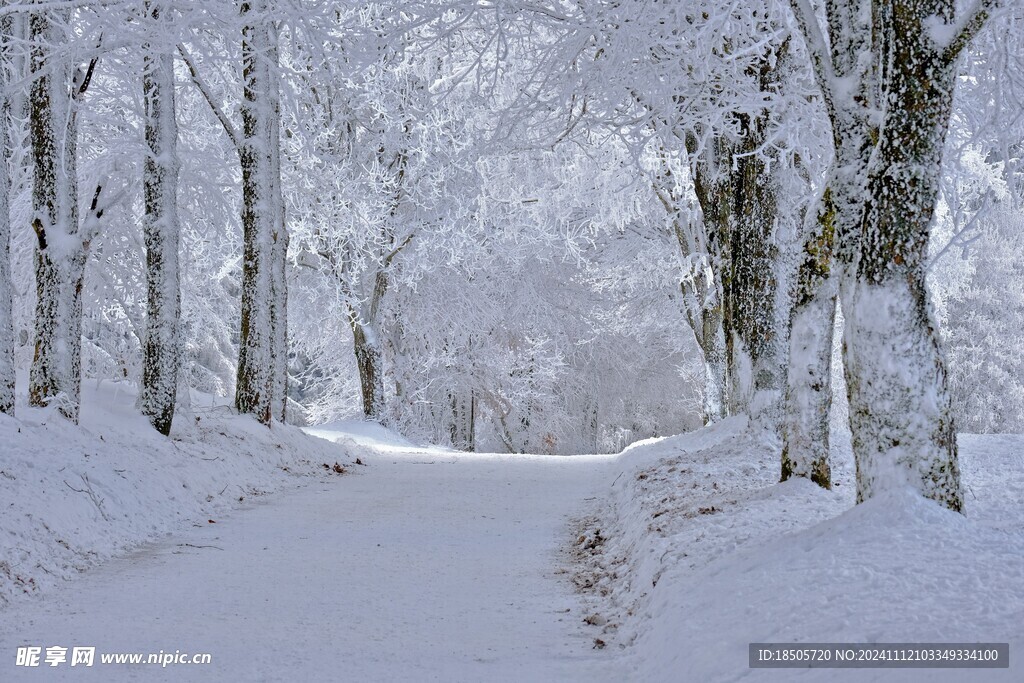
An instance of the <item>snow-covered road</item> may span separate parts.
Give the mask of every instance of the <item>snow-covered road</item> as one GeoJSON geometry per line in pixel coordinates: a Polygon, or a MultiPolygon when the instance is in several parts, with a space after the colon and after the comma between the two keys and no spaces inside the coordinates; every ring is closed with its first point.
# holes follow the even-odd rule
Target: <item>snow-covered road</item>
{"type": "Polygon", "coordinates": [[[0,680],[423,681],[516,681],[617,680],[609,653],[592,650],[592,638],[581,627],[581,605],[561,567],[568,565],[560,553],[569,533],[568,520],[586,509],[588,497],[606,481],[612,458],[596,456],[564,457],[462,455],[409,451],[363,456],[367,464],[348,475],[261,500],[258,504],[105,565],[39,600],[25,601],[5,613],[0,628],[0,680]],[[95,666],[14,667],[14,652],[23,645],[69,647],[96,646],[95,666]],[[157,652],[211,653],[211,665],[131,666],[100,665],[99,653],[157,652]]]}

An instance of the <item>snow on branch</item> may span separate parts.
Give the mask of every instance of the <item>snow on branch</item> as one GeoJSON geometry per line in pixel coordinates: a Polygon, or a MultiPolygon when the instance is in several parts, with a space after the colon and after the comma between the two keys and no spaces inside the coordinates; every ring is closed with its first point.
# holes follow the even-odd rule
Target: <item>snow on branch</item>
{"type": "Polygon", "coordinates": [[[112,208],[123,201],[129,194],[129,184],[125,183],[118,191],[103,201],[104,191],[109,182],[102,181],[96,184],[87,217],[82,221],[81,243],[84,250],[88,251],[93,241],[100,231],[104,214],[112,208]]]}
{"type": "Polygon", "coordinates": [[[835,107],[834,99],[835,93],[835,71],[826,41],[814,12],[808,0],[790,0],[791,7],[805,41],[807,49],[811,57],[815,75],[822,93],[826,106],[831,114],[835,107]]]}
{"type": "Polygon", "coordinates": [[[956,59],[963,50],[984,26],[993,11],[999,4],[1001,0],[977,0],[973,8],[964,15],[964,19],[956,24],[949,27],[948,37],[949,43],[944,45],[935,31],[931,31],[933,39],[943,50],[943,60],[948,63],[956,59]]]}
{"type": "Polygon", "coordinates": [[[73,10],[98,6],[106,8],[129,4],[136,0],[107,0],[100,2],[96,0],[38,0],[32,3],[8,4],[0,8],[0,18],[24,12],[61,11],[73,10]]]}
{"type": "Polygon", "coordinates": [[[180,43],[177,48],[182,60],[188,69],[192,80],[210,107],[215,116],[221,124],[236,150],[241,148],[240,137],[221,107],[216,101],[208,86],[202,78],[194,61],[184,45],[180,43]]]}

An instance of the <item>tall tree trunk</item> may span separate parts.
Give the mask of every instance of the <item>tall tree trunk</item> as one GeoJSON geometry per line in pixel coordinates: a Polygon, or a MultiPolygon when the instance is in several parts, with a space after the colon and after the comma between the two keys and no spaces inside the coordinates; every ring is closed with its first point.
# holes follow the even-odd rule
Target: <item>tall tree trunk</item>
{"type": "MultiPolygon", "coordinates": [[[[31,144],[34,157],[33,176],[33,227],[37,240],[35,263],[37,297],[35,351],[30,373],[29,401],[34,407],[56,403],[62,415],[77,423],[79,412],[81,357],[82,287],[86,253],[79,227],[76,157],[76,106],[73,99],[69,65],[52,54],[53,47],[61,44],[64,34],[54,27],[49,11],[37,11],[31,15],[30,30],[33,43],[31,65],[33,79],[30,95],[31,144]]],[[[60,23],[65,24],[71,17],[64,11],[60,23]]]]}
{"type": "MultiPolygon", "coordinates": [[[[839,283],[858,258],[867,170],[877,129],[859,104],[836,113],[835,139],[836,157],[816,212],[814,222],[805,239],[790,319],[789,358],[783,438],[781,481],[797,476],[805,477],[826,488],[831,488],[830,445],[830,416],[832,401],[832,352],[839,283]]],[[[874,97],[865,88],[861,102],[874,101],[874,97]]],[[[853,51],[859,43],[848,43],[846,49],[853,51]]],[[[832,45],[841,45],[837,37],[832,45]]]]}
{"type": "Polygon", "coordinates": [[[963,509],[956,439],[946,375],[925,285],[927,247],[941,175],[941,160],[953,97],[957,56],[987,19],[991,0],[982,0],[965,21],[957,25],[953,0],[835,0],[827,6],[831,55],[807,3],[791,1],[806,41],[832,124],[837,166],[830,180],[836,219],[836,253],[840,295],[845,317],[844,352],[859,502],[887,488],[908,486],[954,510],[963,509]],[[935,39],[934,21],[957,27],[947,45],[935,39]],[[884,123],[877,120],[877,111],[885,111],[884,123]]]}
{"type": "MultiPolygon", "coordinates": [[[[390,284],[390,274],[395,258],[411,240],[411,235],[401,245],[395,246],[393,230],[386,229],[384,236],[390,252],[383,257],[380,265],[373,277],[373,288],[368,301],[357,304],[348,292],[350,326],[353,332],[354,350],[360,377],[364,414],[366,419],[385,424],[388,416],[385,386],[387,366],[385,353],[389,348],[394,349],[400,333],[395,324],[388,325],[383,306],[390,284]],[[392,328],[390,337],[386,339],[383,333],[385,326],[392,328]]],[[[389,218],[394,219],[399,199],[397,195],[389,218]]],[[[399,162],[404,169],[404,156],[400,155],[399,162]]]]}
{"type": "Polygon", "coordinates": [[[705,310],[700,323],[709,387],[720,389],[722,409],[710,402],[706,409],[731,414],[747,410],[756,392],[779,390],[782,380],[782,361],[779,351],[777,282],[774,275],[777,269],[778,249],[775,243],[777,212],[774,184],[763,160],[754,152],[764,143],[768,125],[767,118],[742,115],[741,126],[747,133],[740,143],[716,137],[694,165],[694,185],[704,218],[716,281],[718,304],[705,310]]]}
{"type": "Polygon", "coordinates": [[[11,74],[9,61],[6,55],[10,54],[13,23],[12,17],[0,18],[0,412],[13,415],[15,403],[14,325],[12,308],[13,292],[10,262],[10,210],[9,143],[10,107],[7,92],[11,74]]]}
{"type": "MultiPolygon", "coordinates": [[[[143,223],[146,252],[148,301],[142,388],[139,406],[156,430],[165,435],[169,434],[175,409],[181,356],[179,260],[179,229],[177,208],[178,163],[176,154],[177,134],[173,53],[155,53],[151,46],[145,46],[143,81],[147,151],[143,173],[145,213],[143,223]]],[[[147,8],[155,24],[159,24],[160,11],[148,2],[147,8]]]]}
{"type": "MultiPolygon", "coordinates": [[[[729,233],[731,260],[725,298],[727,327],[726,343],[732,368],[731,377],[734,386],[731,391],[734,413],[746,409],[756,392],[779,390],[782,385],[782,361],[778,347],[780,333],[776,274],[779,269],[779,252],[775,237],[778,222],[777,185],[761,153],[756,153],[767,140],[770,124],[766,113],[759,116],[740,116],[744,137],[736,153],[740,155],[733,160],[732,189],[735,204],[729,233]],[[750,364],[749,377],[742,376],[747,370],[740,365],[746,362],[750,364]]],[[[767,92],[768,77],[763,75],[763,86],[767,92]]],[[[764,66],[766,73],[772,72],[764,66]]]]}
{"type": "MultiPolygon", "coordinates": [[[[716,280],[718,310],[706,310],[703,339],[709,388],[720,380],[723,412],[730,414],[751,410],[751,401],[760,392],[779,392],[784,381],[783,358],[780,341],[786,331],[781,328],[778,289],[779,250],[775,240],[779,218],[776,181],[766,160],[775,154],[767,143],[772,124],[767,110],[756,113],[738,112],[733,114],[740,135],[734,139],[724,135],[714,135],[701,150],[695,135],[687,135],[686,144],[690,157],[695,192],[704,217],[708,245],[716,280]]],[[[763,58],[755,75],[763,93],[771,93],[780,88],[789,46],[784,42],[763,58]]],[[[775,168],[781,167],[781,159],[772,159],[775,168]]]]}
{"type": "Polygon", "coordinates": [[[836,209],[832,201],[832,189],[827,185],[815,218],[815,223],[807,236],[797,278],[795,299],[790,318],[790,345],[783,436],[781,475],[782,482],[794,476],[806,477],[825,488],[831,488],[831,474],[829,458],[830,441],[829,437],[831,402],[831,363],[837,292],[837,281],[831,272],[835,233],[836,209]]]}
{"type": "MultiPolygon", "coordinates": [[[[278,421],[285,422],[287,418],[288,386],[289,373],[288,368],[289,357],[287,299],[287,257],[289,242],[289,234],[287,228],[285,206],[280,185],[280,155],[279,147],[273,163],[277,170],[275,177],[277,184],[276,196],[278,200],[276,224],[277,229],[273,235],[273,244],[271,252],[271,321],[273,332],[272,345],[274,350],[273,357],[271,403],[271,413],[278,421]]],[[[274,141],[278,139],[275,132],[274,141]]]]}
{"type": "Polygon", "coordinates": [[[841,291],[846,324],[846,362],[853,443],[857,465],[858,501],[865,500],[883,489],[907,485],[954,510],[963,508],[956,438],[946,373],[925,284],[928,240],[941,178],[941,163],[955,85],[955,60],[947,59],[933,41],[928,23],[937,16],[953,22],[953,0],[931,0],[917,3],[897,1],[879,9],[874,21],[882,36],[881,55],[887,65],[880,82],[888,109],[869,177],[859,256],[855,267],[847,273],[841,291]]]}
{"type": "Polygon", "coordinates": [[[241,110],[243,126],[240,154],[243,185],[243,261],[240,345],[235,404],[240,413],[254,414],[264,424],[285,419],[287,380],[287,330],[285,264],[288,240],[280,174],[280,105],[278,81],[278,36],[274,21],[268,14],[265,0],[241,3],[240,10],[245,21],[242,46],[244,93],[241,110]]]}
{"type": "Polygon", "coordinates": [[[732,406],[731,393],[733,363],[729,355],[730,348],[727,343],[729,332],[726,315],[728,286],[731,269],[731,240],[729,236],[734,205],[732,194],[731,170],[732,146],[725,138],[716,137],[709,141],[707,148],[699,153],[697,140],[691,136],[686,139],[693,170],[694,187],[702,215],[713,276],[704,298],[706,302],[699,319],[691,319],[691,327],[699,331],[698,342],[704,354],[706,375],[705,404],[706,419],[711,420],[730,415],[732,406]]]}
{"type": "Polygon", "coordinates": [[[7,57],[12,47],[12,17],[0,18],[0,412],[14,415],[15,402],[14,322],[12,312],[13,287],[11,278],[10,255],[10,227],[9,194],[10,190],[8,133],[10,121],[7,88],[10,82],[10,65],[7,57]]]}
{"type": "MultiPolygon", "coordinates": [[[[790,320],[790,341],[781,473],[782,481],[794,476],[806,477],[826,488],[831,488],[829,416],[832,402],[831,366],[836,304],[841,276],[857,261],[868,163],[879,131],[870,113],[878,101],[876,63],[866,63],[863,57],[874,49],[869,12],[862,11],[862,4],[872,0],[837,0],[829,5],[828,26],[830,53],[818,55],[818,69],[826,58],[837,76],[856,86],[841,98],[825,97],[832,128],[835,158],[811,225],[805,237],[790,320]]],[[[797,15],[806,36],[809,26],[799,9],[797,15]]]]}
{"type": "MultiPolygon", "coordinates": [[[[662,170],[654,180],[652,189],[665,209],[671,222],[671,230],[680,250],[684,270],[680,285],[684,314],[704,359],[703,421],[706,425],[727,416],[726,394],[727,368],[723,322],[722,291],[718,268],[710,268],[710,262],[713,258],[708,245],[716,243],[718,234],[706,218],[704,227],[710,234],[704,235],[701,230],[695,230],[684,217],[683,205],[688,200],[673,189],[675,182],[664,151],[661,152],[662,170]]],[[[703,202],[705,215],[712,215],[711,198],[705,195],[703,202]]],[[[688,153],[696,153],[696,142],[691,140],[692,151],[688,146],[688,153]]],[[[702,190],[708,181],[702,177],[702,190]]]]}

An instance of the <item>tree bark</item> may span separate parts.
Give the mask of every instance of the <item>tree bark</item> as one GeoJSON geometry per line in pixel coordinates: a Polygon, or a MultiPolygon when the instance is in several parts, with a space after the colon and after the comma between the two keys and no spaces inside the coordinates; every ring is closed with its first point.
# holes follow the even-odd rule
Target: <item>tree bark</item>
{"type": "Polygon", "coordinates": [[[734,413],[748,409],[754,394],[761,391],[775,391],[781,388],[783,370],[778,348],[780,317],[777,304],[779,253],[775,239],[778,217],[775,183],[762,155],[755,152],[766,142],[769,124],[767,114],[755,117],[742,116],[743,141],[736,153],[742,155],[734,159],[732,184],[735,207],[729,234],[731,259],[725,297],[726,341],[733,385],[730,392],[734,413]],[[746,362],[750,363],[749,376],[742,364],[746,362]]]}
{"type": "MultiPolygon", "coordinates": [[[[55,402],[62,415],[74,422],[78,421],[81,372],[82,285],[87,249],[79,232],[76,152],[77,122],[69,64],[54,58],[51,48],[62,43],[62,33],[54,28],[50,13],[44,10],[32,13],[29,30],[33,41],[31,64],[33,79],[30,95],[30,133],[33,156],[33,229],[37,239],[35,262],[37,300],[35,352],[30,372],[29,398],[31,406],[45,406],[55,402]]],[[[64,24],[70,18],[65,11],[60,18],[64,24]]]]}
{"type": "Polygon", "coordinates": [[[243,261],[240,346],[235,403],[239,412],[252,414],[264,424],[285,419],[287,384],[287,300],[285,270],[288,241],[280,174],[280,103],[278,81],[278,39],[276,26],[268,14],[265,0],[241,3],[240,10],[245,21],[242,46],[244,93],[241,109],[243,127],[240,151],[243,192],[243,261]]]}
{"type": "Polygon", "coordinates": [[[364,416],[367,420],[382,422],[384,415],[384,381],[383,356],[376,331],[350,314],[350,322],[353,333],[355,354],[360,380],[364,416]]]}
{"type": "Polygon", "coordinates": [[[732,141],[720,136],[715,138],[694,163],[694,185],[704,218],[716,281],[718,305],[705,311],[701,321],[701,345],[705,355],[708,386],[721,395],[720,408],[713,400],[706,405],[709,413],[733,414],[747,410],[754,395],[760,391],[774,391],[781,388],[783,370],[778,345],[779,340],[776,272],[778,264],[778,250],[774,238],[777,222],[776,188],[764,161],[756,152],[766,140],[768,122],[766,115],[755,117],[738,115],[745,134],[741,141],[732,141]]]}
{"type": "Polygon", "coordinates": [[[889,108],[869,176],[859,255],[855,268],[850,268],[841,290],[846,324],[846,360],[854,450],[857,463],[858,502],[888,488],[906,485],[956,511],[963,509],[955,428],[944,363],[925,284],[928,240],[941,178],[941,163],[955,85],[955,62],[945,59],[933,41],[926,23],[936,16],[953,21],[954,6],[952,0],[932,0],[915,3],[897,1],[878,9],[875,21],[881,36],[881,54],[888,63],[880,84],[889,108]]]}
{"type": "MultiPolygon", "coordinates": [[[[139,406],[155,429],[165,435],[169,434],[175,410],[181,357],[179,258],[179,228],[177,208],[178,163],[176,154],[177,134],[173,53],[155,53],[150,45],[144,48],[143,88],[145,111],[145,135],[148,148],[143,170],[144,210],[143,226],[146,249],[147,281],[147,312],[142,389],[139,406]]],[[[147,2],[147,8],[155,24],[159,24],[160,10],[147,2]]]]}
{"type": "Polygon", "coordinates": [[[795,299],[790,318],[790,351],[788,368],[781,471],[781,482],[798,475],[805,477],[827,489],[831,488],[830,452],[831,364],[837,293],[837,281],[832,272],[832,261],[835,236],[836,208],[832,202],[832,188],[827,186],[817,211],[814,225],[805,241],[803,255],[798,274],[795,299]]]}
{"type": "MultiPolygon", "coordinates": [[[[870,13],[862,2],[836,0],[828,5],[829,54],[808,4],[791,1],[807,43],[832,124],[837,163],[830,179],[836,226],[835,252],[840,295],[845,316],[844,355],[857,476],[857,500],[862,501],[885,489],[908,486],[956,511],[963,509],[955,430],[945,369],[925,286],[927,246],[941,175],[941,160],[955,85],[955,63],[959,52],[984,22],[990,2],[982,2],[949,45],[940,45],[928,23],[938,21],[955,27],[953,0],[870,0],[870,13]],[[878,121],[878,111],[884,111],[885,121],[878,121]]],[[[804,451],[796,459],[813,460],[813,453],[804,451]]],[[[791,444],[802,443],[795,428],[791,444]]]]}
{"type": "MultiPolygon", "coordinates": [[[[876,63],[865,64],[861,55],[873,53],[875,36],[871,33],[870,16],[861,10],[862,0],[837,0],[829,5],[828,26],[830,52],[821,42],[815,64],[819,81],[829,86],[828,78],[821,70],[826,61],[837,76],[855,84],[855,89],[839,99],[827,89],[826,106],[832,125],[835,158],[814,216],[814,221],[805,238],[790,321],[790,346],[783,439],[781,480],[800,475],[831,489],[830,455],[831,363],[836,303],[841,276],[857,261],[868,165],[877,135],[877,123],[873,123],[869,112],[877,106],[876,63]]],[[[803,16],[797,2],[793,3],[806,36],[816,18],[803,16]]]]}
{"type": "Polygon", "coordinates": [[[475,400],[471,392],[456,389],[450,392],[451,418],[449,426],[449,434],[452,447],[461,451],[471,452],[475,450],[475,400]]]}
{"type": "Polygon", "coordinates": [[[0,412],[13,415],[15,406],[14,324],[12,311],[13,289],[10,261],[10,205],[9,150],[8,133],[10,122],[7,90],[10,80],[10,65],[7,56],[11,49],[12,17],[0,18],[0,412]]]}

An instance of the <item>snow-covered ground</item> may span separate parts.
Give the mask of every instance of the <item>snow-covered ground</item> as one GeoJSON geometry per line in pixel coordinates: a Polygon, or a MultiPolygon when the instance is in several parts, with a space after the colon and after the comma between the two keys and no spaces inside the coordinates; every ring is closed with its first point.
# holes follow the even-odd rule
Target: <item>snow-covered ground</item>
{"type": "MultiPolygon", "coordinates": [[[[82,547],[99,547],[106,557],[155,525],[154,542],[66,582],[49,580],[41,597],[17,599],[0,614],[0,681],[50,679],[84,680],[353,681],[609,680],[608,655],[595,649],[582,618],[581,596],[573,591],[565,548],[571,543],[569,520],[607,479],[613,456],[576,457],[475,455],[418,447],[383,429],[348,423],[309,430],[340,445],[286,431],[291,440],[279,450],[261,426],[242,431],[243,419],[223,417],[237,431],[213,443],[242,438],[268,452],[261,461],[240,452],[223,454],[226,475],[218,477],[189,454],[133,452],[113,429],[112,420],[91,415],[84,420],[88,437],[54,419],[57,443],[95,446],[90,455],[37,453],[37,466],[14,466],[16,505],[32,511],[19,515],[3,553],[18,552],[24,566],[39,558],[53,566],[58,540],[32,528],[67,518],[66,526],[52,532],[82,547]],[[147,517],[137,526],[124,523],[108,533],[122,535],[118,543],[100,537],[107,526],[89,499],[46,477],[37,483],[26,474],[58,459],[66,479],[86,473],[109,516],[147,517]],[[15,652],[25,646],[96,646],[95,666],[16,667],[15,652]],[[99,653],[170,653],[211,653],[211,665],[133,666],[99,665],[99,653]],[[306,475],[298,489],[237,503],[237,483],[282,488],[294,475],[275,474],[293,459],[306,475]],[[132,496],[107,484],[129,476],[142,483],[132,496]],[[230,480],[235,504],[218,504],[217,491],[230,480]],[[323,461],[343,463],[346,475],[321,474],[323,461]],[[30,502],[33,490],[54,498],[38,507],[30,502]],[[157,488],[162,473],[174,478],[164,489],[157,488]],[[108,457],[102,445],[119,444],[108,457]],[[132,471],[102,475],[131,466],[132,471]]],[[[31,458],[25,447],[11,459],[4,448],[4,468],[31,458]]],[[[149,427],[134,423],[124,428],[140,435],[149,427]]],[[[39,444],[43,429],[25,440],[39,444]]]]}
{"type": "Polygon", "coordinates": [[[840,442],[831,493],[801,479],[778,485],[778,456],[774,446],[738,417],[698,432],[635,446],[621,455],[610,496],[580,525],[575,580],[588,595],[595,636],[619,651],[632,679],[646,681],[913,681],[1024,681],[1024,503],[1024,436],[962,436],[961,454],[968,499],[966,518],[908,492],[896,491],[856,507],[849,445],[840,442]],[[749,670],[747,645],[752,642],[809,643],[1010,642],[1011,670],[879,669],[749,670]]]}
{"type": "Polygon", "coordinates": [[[279,426],[269,430],[197,395],[190,415],[176,419],[171,440],[157,434],[135,408],[136,395],[130,386],[105,382],[84,384],[81,426],[76,428],[54,412],[19,406],[17,420],[0,413],[0,588],[0,605],[58,584],[134,546],[198,524],[216,523],[222,514],[269,493],[291,488],[316,478],[336,475],[323,464],[346,466],[352,460],[346,448],[312,438],[296,428],[279,426]]]}
{"type": "Polygon", "coordinates": [[[752,670],[747,667],[748,642],[1010,641],[1012,662],[1024,647],[1024,436],[963,436],[961,444],[969,507],[966,518],[900,491],[855,507],[849,447],[839,438],[831,493],[802,480],[778,484],[776,446],[738,417],[694,433],[636,444],[618,456],[524,456],[463,454],[416,445],[389,431],[360,423],[340,423],[307,430],[262,428],[223,409],[200,410],[171,442],[154,435],[132,408],[134,397],[122,386],[106,384],[88,391],[82,429],[40,411],[22,410],[18,420],[0,417],[0,579],[6,604],[0,608],[0,681],[40,680],[679,681],[963,681],[1020,681],[1022,670],[752,670]],[[95,666],[17,667],[14,656],[20,646],[96,646],[95,666]],[[101,665],[99,653],[211,653],[209,665],[101,665]]]}

